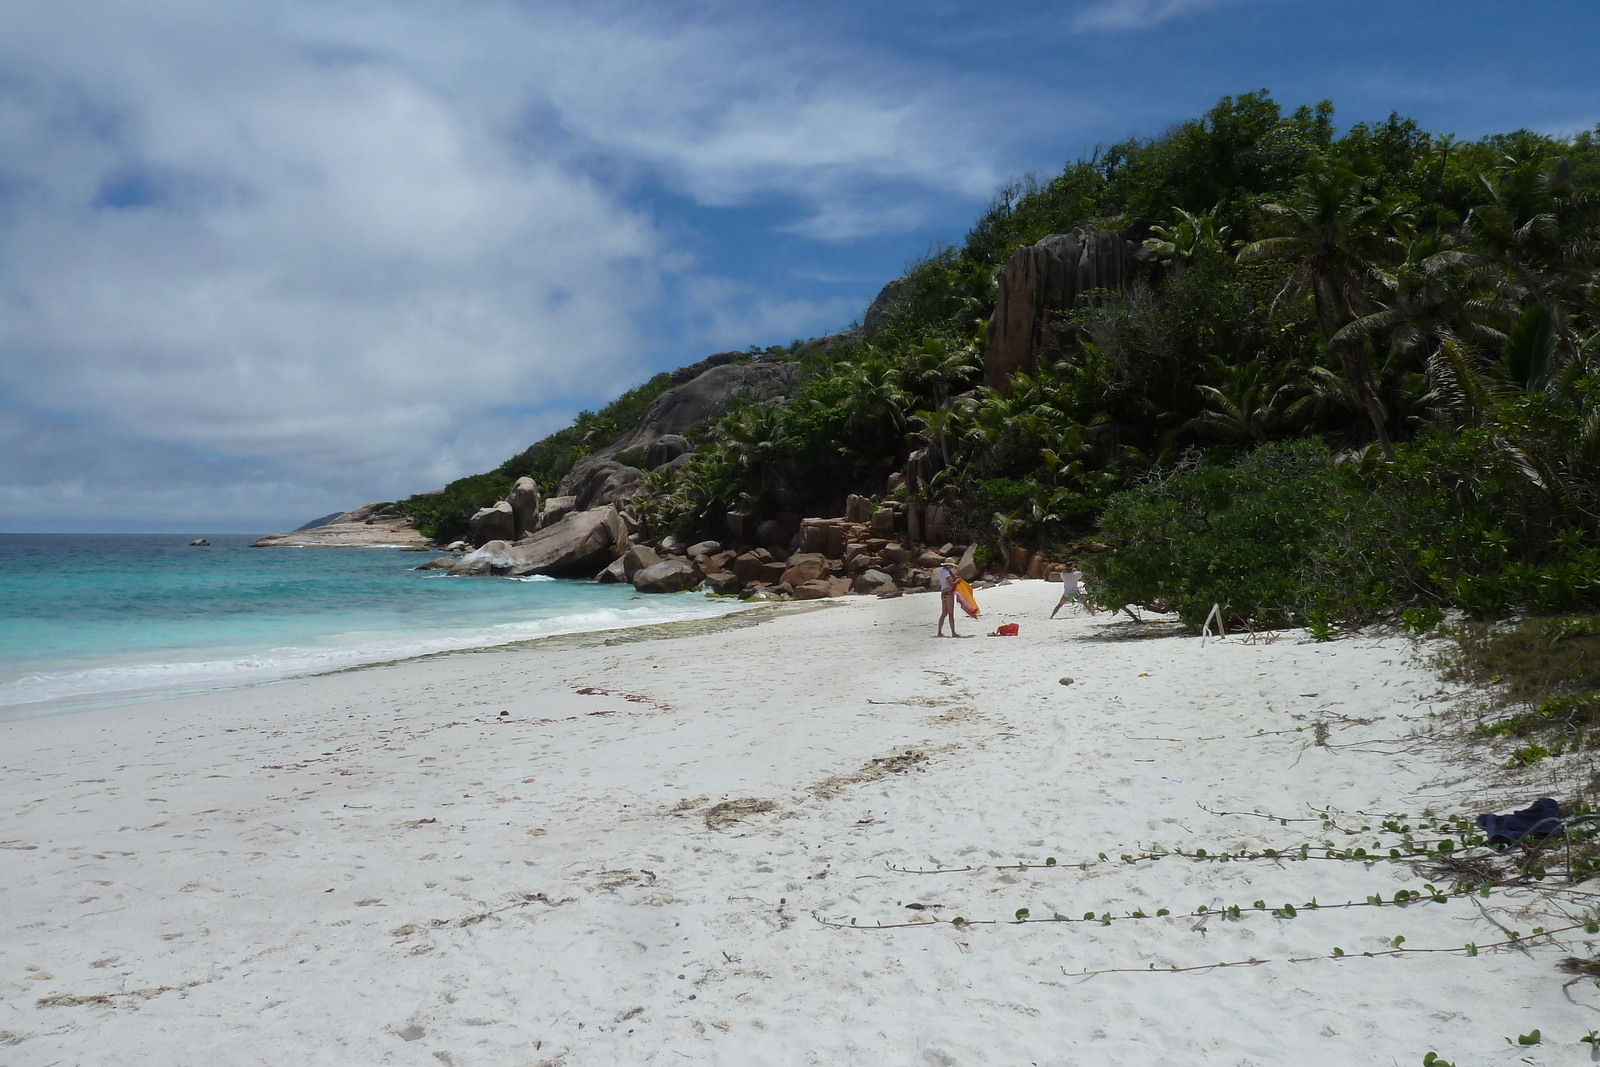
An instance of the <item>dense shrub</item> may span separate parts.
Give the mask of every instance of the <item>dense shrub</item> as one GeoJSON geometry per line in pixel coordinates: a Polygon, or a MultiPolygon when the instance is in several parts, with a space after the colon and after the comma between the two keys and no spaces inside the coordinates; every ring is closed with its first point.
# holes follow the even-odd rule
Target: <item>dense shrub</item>
{"type": "Polygon", "coordinates": [[[1329,529],[1305,567],[1305,579],[1326,611],[1355,623],[1406,607],[1430,604],[1459,608],[1475,618],[1499,618],[1514,612],[1544,613],[1580,609],[1600,602],[1600,553],[1525,466],[1525,458],[1497,434],[1482,429],[1451,433],[1429,433],[1398,450],[1395,460],[1359,476],[1363,504],[1329,529]]]}
{"type": "Polygon", "coordinates": [[[1341,523],[1360,502],[1332,462],[1334,458],[1320,442],[1306,441],[1266,446],[1229,464],[1189,465],[1113,498],[1101,517],[1101,531],[1117,550],[1092,557],[1087,563],[1099,599],[1114,610],[1131,605],[1178,613],[1185,622],[1198,627],[1215,603],[1230,623],[1269,627],[1290,624],[1315,609],[1313,591],[1306,586],[1303,567],[1330,526],[1341,523]]]}
{"type": "Polygon", "coordinates": [[[1357,624],[1415,609],[1452,607],[1478,618],[1590,608],[1600,603],[1600,552],[1568,521],[1501,441],[1484,432],[1433,433],[1400,448],[1391,464],[1341,463],[1315,439],[1265,446],[1228,464],[1191,464],[1113,498],[1101,518],[1102,533],[1118,549],[1089,561],[1101,599],[1116,609],[1128,604],[1177,612],[1187,622],[1198,625],[1214,602],[1232,622],[1272,626],[1309,622],[1357,624]]]}

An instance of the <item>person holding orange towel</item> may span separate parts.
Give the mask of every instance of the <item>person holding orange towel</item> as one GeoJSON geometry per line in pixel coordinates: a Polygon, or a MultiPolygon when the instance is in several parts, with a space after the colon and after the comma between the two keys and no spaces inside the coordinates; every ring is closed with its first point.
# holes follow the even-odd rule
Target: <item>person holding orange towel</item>
{"type": "Polygon", "coordinates": [[[954,614],[956,594],[955,586],[956,582],[955,565],[954,561],[947,558],[938,569],[937,574],[940,592],[940,614],[936,636],[943,636],[944,620],[949,619],[952,637],[958,637],[954,614]]]}

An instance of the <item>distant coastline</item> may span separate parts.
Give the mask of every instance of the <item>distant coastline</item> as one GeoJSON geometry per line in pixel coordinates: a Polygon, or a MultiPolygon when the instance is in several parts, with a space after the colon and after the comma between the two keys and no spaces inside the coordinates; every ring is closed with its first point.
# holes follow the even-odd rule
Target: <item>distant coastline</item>
{"type": "Polygon", "coordinates": [[[423,534],[390,503],[370,503],[351,511],[326,517],[315,524],[284,533],[266,535],[256,540],[251,547],[378,547],[412,549],[424,549],[433,541],[423,534]]]}

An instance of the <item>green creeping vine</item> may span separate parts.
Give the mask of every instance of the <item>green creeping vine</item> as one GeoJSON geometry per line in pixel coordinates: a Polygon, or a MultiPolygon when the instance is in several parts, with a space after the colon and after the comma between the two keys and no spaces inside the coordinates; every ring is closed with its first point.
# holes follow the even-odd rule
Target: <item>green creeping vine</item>
{"type": "MultiPolygon", "coordinates": [[[[1331,839],[1307,840],[1277,848],[1232,851],[1156,849],[1121,854],[1117,860],[1111,860],[1106,853],[1099,853],[1096,859],[1064,864],[1049,856],[1042,864],[1019,861],[1013,864],[977,865],[923,869],[885,865],[896,873],[925,875],[961,873],[989,869],[1010,871],[1073,866],[1080,870],[1111,863],[1134,864],[1175,857],[1215,862],[1327,860],[1365,862],[1447,856],[1460,849],[1480,847],[1488,843],[1466,819],[1438,820],[1432,811],[1426,811],[1416,827],[1407,822],[1408,815],[1383,815],[1379,830],[1399,837],[1395,841],[1375,840],[1370,850],[1364,846],[1341,848],[1331,839]],[[1413,831],[1454,835],[1419,841],[1413,831]]],[[[1334,813],[1319,810],[1317,818],[1291,818],[1263,812],[1217,811],[1198,805],[1212,815],[1259,817],[1287,825],[1291,822],[1320,822],[1324,830],[1352,837],[1373,832],[1370,823],[1355,829],[1340,826],[1334,813]]]]}
{"type": "Polygon", "coordinates": [[[988,864],[926,869],[907,868],[886,864],[887,869],[902,874],[932,875],[971,872],[983,870],[1018,871],[1060,867],[1084,870],[1105,864],[1120,863],[1128,865],[1173,857],[1221,863],[1262,860],[1293,862],[1315,860],[1374,862],[1449,855],[1459,848],[1479,847],[1487,842],[1478,835],[1467,835],[1460,839],[1446,838],[1431,841],[1417,841],[1408,833],[1400,842],[1375,842],[1370,849],[1361,846],[1340,849],[1331,839],[1318,842],[1304,841],[1278,848],[1265,848],[1259,851],[1213,851],[1203,848],[1188,850],[1180,848],[1124,853],[1115,861],[1102,852],[1097,859],[1062,864],[1053,856],[1040,863],[988,864]]]}
{"type": "MultiPolygon", "coordinates": [[[[1314,898],[1298,907],[1290,903],[1274,908],[1259,899],[1250,907],[1231,905],[1213,908],[1203,904],[1184,916],[1198,918],[1214,914],[1225,921],[1240,921],[1249,913],[1269,913],[1273,918],[1293,920],[1303,911],[1332,910],[1388,906],[1404,908],[1424,901],[1440,904],[1473,896],[1488,897],[1493,888],[1512,883],[1492,883],[1484,885],[1463,885],[1450,890],[1442,890],[1430,884],[1424,884],[1424,891],[1397,889],[1391,901],[1385,901],[1381,893],[1369,895],[1364,901],[1350,901],[1340,904],[1321,904],[1314,898]]],[[[1018,908],[1013,919],[967,919],[958,915],[950,920],[928,915],[904,922],[862,925],[854,918],[849,923],[823,918],[813,913],[813,918],[822,925],[840,929],[883,930],[936,926],[942,924],[960,927],[985,925],[1068,924],[1092,923],[1106,927],[1114,922],[1163,918],[1173,914],[1170,909],[1160,908],[1153,913],[1136,910],[1123,916],[1087,911],[1080,919],[1054,912],[1050,917],[1033,918],[1029,908],[1018,908]]],[[[1600,922],[1590,921],[1581,925],[1588,934],[1600,934],[1600,922]]],[[[1465,947],[1468,955],[1476,955],[1476,949],[1470,944],[1465,947]]],[[[1546,932],[1542,928],[1534,928],[1535,937],[1546,932]]],[[[1343,950],[1335,948],[1335,956],[1344,955],[1343,950]]]]}
{"type": "MultiPolygon", "coordinates": [[[[1544,1038],[1539,1028],[1534,1028],[1528,1033],[1518,1035],[1515,1040],[1508,1036],[1504,1037],[1505,1042],[1514,1050],[1543,1044],[1544,1038]]],[[[1436,1051],[1429,1050],[1421,1060],[1423,1067],[1455,1067],[1452,1063],[1441,1058],[1436,1051]]],[[[1576,1043],[1587,1044],[1591,1047],[1591,1056],[1600,1048],[1600,1031],[1592,1030],[1578,1039],[1576,1043]]]]}
{"type": "MultiPolygon", "coordinates": [[[[1230,967],[1255,966],[1277,962],[1302,963],[1356,958],[1355,954],[1349,954],[1336,950],[1331,954],[1302,957],[1289,957],[1282,961],[1270,958],[1255,958],[1184,967],[1175,966],[1164,968],[1151,964],[1146,968],[1106,968],[1074,972],[1061,968],[1064,975],[1087,978],[1102,974],[1117,973],[1195,973],[1230,967]]],[[[1550,943],[1556,935],[1594,925],[1590,923],[1538,932],[1526,938],[1520,936],[1480,946],[1413,948],[1396,947],[1385,950],[1362,952],[1359,956],[1369,958],[1400,956],[1419,954],[1451,954],[1473,956],[1484,950],[1523,949],[1536,942],[1550,943]]]]}
{"type": "MultiPolygon", "coordinates": [[[[1216,852],[1176,849],[1122,854],[1116,862],[1100,852],[1095,859],[1066,865],[1049,856],[1042,862],[917,869],[885,864],[890,871],[921,875],[952,874],[993,869],[999,871],[1086,868],[1119,862],[1128,865],[1176,856],[1196,861],[1231,862],[1252,860],[1301,861],[1316,859],[1366,863],[1411,861],[1431,857],[1440,861],[1459,861],[1458,840],[1462,849],[1476,848],[1487,843],[1464,819],[1438,819],[1430,809],[1414,827],[1405,815],[1356,814],[1380,820],[1381,832],[1399,836],[1390,846],[1375,841],[1370,852],[1362,846],[1340,848],[1330,837],[1317,844],[1305,841],[1284,849],[1266,848],[1259,851],[1216,852]],[[1458,836],[1418,840],[1414,832],[1450,833],[1458,836]]],[[[1189,917],[1218,916],[1222,921],[1238,922],[1250,913],[1264,913],[1280,920],[1294,920],[1304,911],[1448,903],[1452,899],[1490,896],[1493,889],[1528,885],[1524,879],[1544,880],[1546,871],[1534,865],[1543,843],[1533,846],[1519,872],[1503,878],[1485,877],[1488,871],[1471,863],[1455,868],[1477,877],[1457,879],[1447,890],[1426,882],[1421,890],[1400,888],[1387,901],[1381,892],[1341,904],[1321,904],[1314,898],[1298,906],[1287,902],[1275,908],[1259,898],[1249,908],[1237,904],[1214,908],[1201,904],[1189,917]]],[[[1170,908],[1158,908],[1153,915],[1139,909],[1115,918],[1110,911],[1086,911],[1080,919],[1058,913],[1036,919],[1027,907],[1016,909],[1013,919],[944,919],[925,914],[909,921],[863,925],[854,917],[848,923],[812,914],[818,924],[838,929],[887,930],[949,926],[960,929],[979,925],[1086,924],[1108,926],[1115,922],[1172,917],[1170,908]]],[[[1482,950],[1525,946],[1531,941],[1512,929],[1508,940],[1482,945],[1470,942],[1458,948],[1404,948],[1405,936],[1394,936],[1387,950],[1360,953],[1367,957],[1428,953],[1449,953],[1475,957],[1482,950]]],[[[1320,822],[1324,830],[1354,836],[1372,833],[1370,823],[1354,829],[1338,825],[1338,814],[1330,809],[1317,812],[1315,818],[1287,818],[1266,812],[1205,811],[1218,816],[1251,816],[1279,822],[1320,822]]],[[[1600,922],[1593,919],[1552,930],[1535,926],[1530,938],[1539,939],[1579,929],[1590,935],[1600,934],[1600,922]]],[[[1227,966],[1251,966],[1271,961],[1254,959],[1167,969],[1176,972],[1199,972],[1227,966]]],[[[1594,895],[1574,887],[1544,886],[1539,890],[1546,894],[1563,894],[1590,904],[1594,895]]],[[[1348,954],[1337,945],[1328,955],[1290,958],[1289,962],[1347,958],[1348,954]]],[[[1139,967],[1082,972],[1085,976],[1116,971],[1143,972],[1139,967]]],[[[1569,829],[1568,840],[1580,836],[1569,829]]],[[[1570,874],[1581,874],[1575,863],[1570,874]]],[[[912,904],[920,913],[924,905],[912,904]]]]}
{"type": "MultiPolygon", "coordinates": [[[[1318,904],[1316,896],[1298,907],[1292,903],[1273,908],[1265,901],[1257,901],[1249,907],[1235,904],[1214,908],[1204,904],[1188,914],[1196,918],[1206,915],[1217,915],[1227,921],[1239,921],[1251,912],[1267,912],[1275,918],[1298,918],[1300,912],[1332,912],[1353,907],[1404,907],[1424,900],[1440,904],[1470,896],[1488,896],[1488,885],[1448,890],[1425,884],[1426,893],[1413,889],[1396,889],[1393,901],[1385,901],[1381,893],[1373,893],[1363,901],[1347,901],[1342,904],[1318,904]]],[[[820,924],[842,929],[905,929],[911,926],[934,926],[944,923],[954,926],[1018,926],[1024,923],[1095,923],[1100,926],[1109,926],[1116,921],[1144,918],[1165,918],[1174,913],[1162,906],[1152,914],[1139,910],[1122,914],[1083,912],[1083,918],[1073,918],[1058,911],[1047,918],[1034,918],[1027,907],[1019,907],[1014,918],[941,918],[931,915],[899,923],[877,923],[864,927],[855,920],[846,922],[817,918],[820,924]]],[[[1588,933],[1600,934],[1600,924],[1588,933]]]]}

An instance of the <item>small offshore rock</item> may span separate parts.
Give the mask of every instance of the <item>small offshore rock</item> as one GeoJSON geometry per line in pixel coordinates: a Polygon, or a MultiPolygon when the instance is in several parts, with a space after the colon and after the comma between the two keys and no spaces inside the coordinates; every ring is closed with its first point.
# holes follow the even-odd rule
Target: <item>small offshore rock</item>
{"type": "Polygon", "coordinates": [[[453,576],[485,576],[493,573],[493,566],[489,559],[477,556],[477,552],[454,562],[448,573],[453,576]]]}
{"type": "Polygon", "coordinates": [[[210,543],[208,539],[202,537],[190,542],[190,547],[209,547],[210,543]]]}

